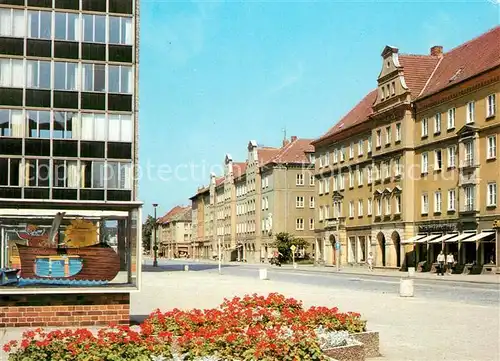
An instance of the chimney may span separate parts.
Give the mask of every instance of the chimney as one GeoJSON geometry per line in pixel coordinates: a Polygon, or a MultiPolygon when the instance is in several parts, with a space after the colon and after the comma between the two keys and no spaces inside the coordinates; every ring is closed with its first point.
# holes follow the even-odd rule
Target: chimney
{"type": "Polygon", "coordinates": [[[430,50],[430,54],[431,56],[435,56],[442,57],[443,55],[443,46],[432,46],[430,50]]]}
{"type": "Polygon", "coordinates": [[[291,142],[293,142],[297,140],[297,136],[291,136],[291,142]]]}

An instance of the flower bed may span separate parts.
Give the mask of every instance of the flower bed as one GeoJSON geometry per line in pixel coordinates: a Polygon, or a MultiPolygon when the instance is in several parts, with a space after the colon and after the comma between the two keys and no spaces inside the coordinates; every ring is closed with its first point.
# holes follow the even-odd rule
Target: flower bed
{"type": "Polygon", "coordinates": [[[258,359],[267,361],[302,360],[326,360],[323,350],[357,344],[349,335],[366,331],[366,323],[358,313],[341,313],[337,308],[315,307],[305,309],[301,302],[273,293],[266,297],[255,295],[225,300],[218,309],[182,311],[178,309],[163,313],[158,310],[152,313],[140,326],[140,330],[135,331],[127,327],[112,326],[101,330],[95,335],[87,330],[44,332],[40,330],[26,332],[21,342],[11,342],[5,346],[4,350],[10,352],[9,361],[82,360],[90,361],[113,360],[176,360],[198,360],[202,361],[229,360],[249,361],[258,359]]]}

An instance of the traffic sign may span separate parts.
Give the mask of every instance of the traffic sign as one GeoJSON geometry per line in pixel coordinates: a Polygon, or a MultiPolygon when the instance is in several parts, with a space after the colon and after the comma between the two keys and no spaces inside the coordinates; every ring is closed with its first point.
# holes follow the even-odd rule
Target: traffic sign
{"type": "Polygon", "coordinates": [[[293,245],[289,248],[293,251],[291,252],[295,252],[296,248],[296,247],[297,246],[293,245]]]}

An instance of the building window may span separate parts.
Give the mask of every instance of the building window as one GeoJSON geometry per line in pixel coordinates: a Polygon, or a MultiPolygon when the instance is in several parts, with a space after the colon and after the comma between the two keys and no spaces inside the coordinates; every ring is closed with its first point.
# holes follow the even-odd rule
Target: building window
{"type": "Polygon", "coordinates": [[[82,70],[83,86],[83,90],[86,91],[104,92],[106,89],[106,70],[105,65],[97,64],[83,64],[82,70]]]}
{"type": "Polygon", "coordinates": [[[491,117],[495,115],[496,109],[496,95],[494,94],[492,94],[487,97],[487,117],[491,117]]]}
{"type": "Polygon", "coordinates": [[[456,165],[456,153],[455,155],[456,150],[455,146],[451,146],[447,148],[448,162],[448,168],[454,168],[456,165]]]}
{"type": "Polygon", "coordinates": [[[349,149],[349,158],[352,159],[353,159],[354,155],[354,143],[351,143],[349,149]]]}
{"type": "Polygon", "coordinates": [[[129,45],[133,45],[132,32],[132,19],[123,17],[109,16],[109,37],[108,42],[114,44],[129,45]]]}
{"type": "Polygon", "coordinates": [[[330,209],[328,205],[326,205],[324,211],[325,209],[325,219],[330,219],[330,209]]]}
{"type": "Polygon", "coordinates": [[[345,161],[345,155],[346,157],[344,146],[342,146],[340,150],[340,161],[343,162],[345,161]]]}
{"type": "Polygon", "coordinates": [[[316,185],[315,184],[315,179],[314,175],[310,175],[309,181],[309,185],[312,186],[316,185]]]}
{"type": "Polygon", "coordinates": [[[380,217],[382,214],[382,203],[380,198],[377,198],[376,201],[376,206],[377,210],[376,208],[377,213],[376,215],[380,217]]]}
{"type": "Polygon", "coordinates": [[[465,201],[465,211],[473,211],[475,207],[475,187],[473,186],[466,186],[464,187],[465,201]]]}
{"type": "Polygon", "coordinates": [[[296,177],[296,185],[299,186],[303,186],[304,184],[304,176],[301,172],[301,174],[297,174],[296,177]]]}
{"type": "Polygon", "coordinates": [[[364,151],[363,148],[363,141],[361,138],[358,142],[358,156],[362,156],[364,151]]]}
{"type": "Polygon", "coordinates": [[[78,72],[78,63],[54,62],[54,88],[58,90],[66,90],[73,91],[77,90],[78,72]]]}
{"type": "Polygon", "coordinates": [[[367,214],[368,216],[372,215],[372,207],[373,207],[372,203],[372,199],[370,198],[368,198],[367,201],[367,214]]]}
{"type": "Polygon", "coordinates": [[[0,36],[5,37],[25,37],[25,16],[23,10],[17,10],[5,8],[0,8],[0,36]]]}
{"type": "Polygon", "coordinates": [[[333,154],[333,162],[334,164],[338,162],[338,149],[334,149],[333,154]]]}
{"type": "Polygon", "coordinates": [[[32,187],[49,187],[50,169],[50,159],[25,159],[25,173],[26,177],[25,182],[25,186],[32,187]]]}
{"type": "Polygon", "coordinates": [[[315,219],[311,218],[309,220],[309,228],[310,230],[314,230],[315,228],[314,224],[314,220],[315,219]]]}
{"type": "Polygon", "coordinates": [[[51,63],[48,61],[27,61],[27,73],[26,77],[27,81],[27,88],[47,89],[51,89],[51,63]]]}
{"type": "Polygon", "coordinates": [[[23,137],[23,110],[0,109],[0,137],[23,137]]]}
{"type": "Polygon", "coordinates": [[[52,21],[52,13],[45,11],[28,11],[28,35],[30,38],[45,39],[51,39],[52,21]]]}
{"type": "Polygon", "coordinates": [[[384,197],[385,203],[385,213],[386,215],[390,215],[392,211],[391,208],[391,198],[389,196],[385,196],[387,197],[384,197]]]}
{"type": "Polygon", "coordinates": [[[329,152],[326,152],[324,155],[324,166],[329,166],[329,152]]]}
{"type": "Polygon", "coordinates": [[[53,186],[57,188],[79,188],[79,180],[78,161],[53,160],[53,186]]]}
{"type": "Polygon", "coordinates": [[[441,201],[442,203],[441,195],[441,191],[440,193],[439,191],[434,193],[434,212],[437,213],[441,213],[441,201]]]}
{"type": "Polygon", "coordinates": [[[109,65],[108,68],[108,91],[112,93],[131,94],[132,92],[132,67],[128,66],[113,66],[109,65]]]}
{"type": "Polygon", "coordinates": [[[421,162],[422,172],[420,173],[424,174],[428,172],[428,153],[424,152],[426,153],[422,153],[421,158],[421,162]]]}
{"type": "Polygon", "coordinates": [[[300,196],[296,197],[296,208],[304,208],[304,198],[303,196],[300,196]]]}
{"type": "Polygon", "coordinates": [[[85,42],[106,43],[106,17],[99,15],[93,15],[83,14],[83,41],[85,42]]]}
{"type": "Polygon", "coordinates": [[[442,168],[442,153],[440,149],[436,150],[435,151],[435,170],[441,170],[442,168]]]}
{"type": "Polygon", "coordinates": [[[367,168],[367,183],[368,185],[372,184],[372,168],[373,167],[369,166],[367,168]]]}
{"type": "Polygon", "coordinates": [[[340,190],[344,190],[345,184],[345,178],[344,174],[339,174],[339,188],[340,190]]]}
{"type": "Polygon", "coordinates": [[[324,191],[325,193],[329,193],[330,187],[330,182],[329,178],[325,178],[327,179],[324,179],[324,191]]]}
{"type": "Polygon", "coordinates": [[[398,156],[398,158],[395,158],[395,176],[397,177],[401,176],[401,160],[398,156]]]}
{"type": "Polygon", "coordinates": [[[50,111],[33,111],[29,110],[31,111],[27,111],[27,123],[26,127],[27,131],[27,136],[31,138],[50,138],[50,131],[51,115],[50,111]]]}
{"type": "Polygon", "coordinates": [[[349,204],[349,218],[353,218],[354,216],[354,201],[350,201],[349,204]]]}
{"type": "Polygon", "coordinates": [[[421,213],[424,214],[428,214],[429,206],[429,202],[428,195],[427,193],[423,193],[421,199],[421,213]]]}
{"type": "Polygon", "coordinates": [[[387,145],[391,144],[392,138],[392,131],[390,126],[386,127],[386,145],[387,145]]]}
{"type": "Polygon", "coordinates": [[[467,104],[466,124],[473,123],[475,120],[475,103],[476,102],[472,101],[468,103],[467,104]]]}
{"type": "Polygon", "coordinates": [[[16,159],[0,158],[0,186],[13,186],[17,187],[21,184],[20,180],[22,171],[21,170],[21,159],[16,159]]]}
{"type": "Polygon", "coordinates": [[[471,141],[464,143],[465,151],[465,162],[467,166],[472,166],[474,162],[473,151],[473,142],[471,141]]]}
{"type": "Polygon", "coordinates": [[[319,168],[322,168],[323,166],[323,156],[320,155],[319,158],[319,168]]]}
{"type": "Polygon", "coordinates": [[[496,158],[496,136],[494,135],[492,136],[488,136],[487,139],[487,159],[492,159],[496,158]]]}
{"type": "Polygon", "coordinates": [[[372,138],[370,135],[367,140],[367,152],[370,153],[372,152],[372,138]]]}
{"type": "Polygon", "coordinates": [[[384,179],[386,179],[390,178],[390,162],[384,162],[382,163],[383,167],[383,173],[384,179]]]}
{"type": "Polygon", "coordinates": [[[455,127],[455,117],[456,109],[454,108],[450,108],[447,113],[448,114],[447,123],[447,128],[450,129],[454,129],[455,127]]]}
{"type": "Polygon", "coordinates": [[[361,199],[359,200],[358,201],[358,217],[362,217],[363,215],[363,200],[361,199]]]}
{"type": "Polygon", "coordinates": [[[338,191],[338,175],[334,175],[332,178],[333,182],[333,191],[338,191]]]}
{"type": "Polygon", "coordinates": [[[381,130],[377,130],[376,133],[376,146],[378,149],[381,145],[381,130]]]}
{"type": "Polygon", "coordinates": [[[396,91],[395,88],[395,84],[394,80],[391,84],[391,94],[394,95],[395,95],[396,91]]]}
{"type": "Polygon", "coordinates": [[[456,197],[456,193],[454,189],[450,189],[452,190],[448,190],[448,211],[455,211],[456,197]]]}
{"type": "Polygon", "coordinates": [[[395,141],[397,142],[401,141],[402,137],[401,130],[401,123],[396,123],[395,128],[396,126],[396,137],[395,141]]]}
{"type": "Polygon", "coordinates": [[[435,129],[434,133],[437,134],[441,132],[441,113],[437,113],[434,118],[435,122],[435,129]]]}
{"type": "Polygon", "coordinates": [[[55,32],[54,36],[56,40],[69,41],[78,41],[80,32],[79,28],[79,18],[78,14],[70,13],[56,12],[54,13],[55,23],[55,32]]]}
{"type": "Polygon", "coordinates": [[[323,180],[322,182],[321,178],[318,184],[318,192],[321,196],[324,192],[323,185],[323,180]]]}
{"type": "Polygon", "coordinates": [[[427,118],[423,118],[422,120],[421,127],[421,136],[424,137],[428,136],[428,120],[427,118]]]}
{"type": "Polygon", "coordinates": [[[302,218],[297,218],[296,221],[296,230],[304,230],[304,219],[302,218]]]}
{"type": "Polygon", "coordinates": [[[106,118],[105,114],[97,113],[81,113],[81,140],[87,140],[102,141],[106,140],[106,118]]]}
{"type": "Polygon", "coordinates": [[[0,58],[0,87],[15,88],[20,88],[24,87],[24,80],[25,78],[24,73],[23,60],[5,59],[0,58]]]}
{"type": "Polygon", "coordinates": [[[117,114],[109,114],[108,117],[109,128],[108,129],[108,141],[125,142],[132,142],[133,134],[133,128],[132,117],[131,115],[117,114]]]}
{"type": "Polygon", "coordinates": [[[362,186],[363,184],[363,169],[359,169],[357,170],[358,176],[358,186],[362,186]]]}
{"type": "Polygon", "coordinates": [[[487,206],[489,207],[496,206],[497,202],[497,186],[495,182],[492,182],[487,184],[487,206]]]}
{"type": "Polygon", "coordinates": [[[374,169],[375,177],[374,176],[375,181],[379,181],[381,176],[380,173],[380,166],[378,164],[374,164],[373,169],[374,169]]]}
{"type": "Polygon", "coordinates": [[[324,217],[324,210],[323,206],[320,206],[318,210],[318,217],[320,222],[323,221],[324,217]]]}
{"type": "Polygon", "coordinates": [[[315,162],[315,155],[316,154],[313,153],[309,154],[309,162],[312,164],[316,163],[315,162]]]}
{"type": "Polygon", "coordinates": [[[311,196],[310,199],[309,203],[309,207],[310,209],[314,209],[315,207],[315,200],[314,196],[311,196]]]}
{"type": "Polygon", "coordinates": [[[396,205],[395,214],[401,214],[402,207],[401,194],[400,196],[399,194],[395,196],[395,203],[396,205]]]}
{"type": "Polygon", "coordinates": [[[352,188],[354,187],[354,178],[353,171],[350,171],[349,174],[349,187],[352,188]]]}

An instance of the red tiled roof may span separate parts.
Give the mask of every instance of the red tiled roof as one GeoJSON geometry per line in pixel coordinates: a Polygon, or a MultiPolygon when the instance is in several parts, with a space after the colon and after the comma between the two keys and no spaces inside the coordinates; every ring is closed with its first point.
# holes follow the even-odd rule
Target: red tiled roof
{"type": "Polygon", "coordinates": [[[182,211],[183,207],[179,206],[176,206],[173,208],[163,216],[159,218],[158,217],[157,223],[161,223],[162,224],[167,222],[171,217],[177,213],[182,211]]]}
{"type": "Polygon", "coordinates": [[[426,96],[467,79],[489,69],[500,65],[500,25],[489,31],[445,53],[435,72],[432,76],[420,97],[426,96]]]}
{"type": "Polygon", "coordinates": [[[307,153],[314,152],[314,146],[311,144],[312,140],[310,139],[297,139],[293,140],[280,149],[276,155],[268,162],[271,163],[281,164],[285,163],[310,163],[307,153]]]}
{"type": "Polygon", "coordinates": [[[377,95],[377,90],[373,90],[369,93],[353,108],[337,123],[331,128],[322,136],[312,142],[312,144],[316,143],[322,140],[327,138],[332,135],[340,132],[355,125],[359,124],[367,120],[369,116],[373,113],[372,106],[376,99],[377,95]]]}
{"type": "Polygon", "coordinates": [[[414,99],[418,97],[436,67],[439,63],[440,59],[438,56],[424,55],[418,55],[402,54],[398,57],[400,64],[403,68],[405,82],[411,93],[412,98],[414,99]]]}
{"type": "Polygon", "coordinates": [[[259,163],[259,167],[266,164],[274,157],[279,153],[280,149],[271,147],[263,147],[257,149],[259,163]]]}
{"type": "Polygon", "coordinates": [[[237,163],[233,163],[233,174],[234,178],[238,178],[244,174],[245,174],[247,166],[247,163],[245,162],[235,162],[237,163]]]}

